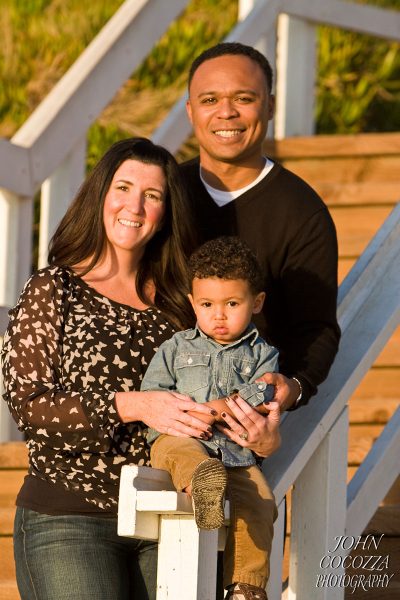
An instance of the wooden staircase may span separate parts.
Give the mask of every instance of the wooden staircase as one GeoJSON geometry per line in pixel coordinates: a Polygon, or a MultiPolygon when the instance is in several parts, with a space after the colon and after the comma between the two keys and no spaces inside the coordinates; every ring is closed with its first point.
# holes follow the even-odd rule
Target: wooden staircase
{"type": "MultiPolygon", "coordinates": [[[[400,197],[400,134],[367,134],[355,136],[318,136],[310,138],[296,138],[266,143],[266,154],[275,157],[310,183],[321,195],[328,204],[338,230],[340,261],[338,279],[342,280],[400,197]]],[[[348,473],[349,480],[400,403],[400,328],[398,328],[387,345],[355,392],[349,403],[351,427],[349,436],[348,473]]],[[[16,588],[12,550],[12,526],[14,511],[14,500],[26,472],[27,458],[23,442],[11,442],[0,445],[0,596],[1,600],[17,600],[19,596],[16,588]]],[[[387,590],[377,589],[368,590],[369,600],[394,600],[400,597],[400,483],[398,479],[366,529],[366,533],[384,533],[386,547],[391,558],[390,571],[396,573],[387,590]]],[[[347,596],[357,600],[363,592],[358,591],[347,596]]]]}
{"type": "Polygon", "coordinates": [[[15,580],[15,569],[13,555],[13,547],[12,538],[13,524],[15,509],[15,498],[21,486],[27,470],[28,461],[26,448],[24,442],[10,442],[0,444],[0,558],[0,596],[1,600],[19,600],[19,596],[15,580]]]}
{"type": "MultiPolygon", "coordinates": [[[[352,136],[321,136],[293,138],[265,143],[266,154],[277,159],[312,185],[328,205],[337,228],[339,244],[339,283],[344,278],[400,198],[400,133],[386,134],[367,134],[352,136]]],[[[349,401],[350,422],[348,456],[348,478],[349,481],[400,403],[400,329],[399,327],[349,401]]],[[[398,479],[366,528],[365,533],[384,533],[385,550],[391,555],[390,572],[395,572],[388,589],[370,589],[367,596],[372,600],[395,600],[400,597],[400,479],[398,479]]],[[[366,592],[357,590],[353,594],[347,589],[346,598],[361,599],[366,592]]],[[[283,579],[287,578],[287,560],[284,567],[283,579]]]]}

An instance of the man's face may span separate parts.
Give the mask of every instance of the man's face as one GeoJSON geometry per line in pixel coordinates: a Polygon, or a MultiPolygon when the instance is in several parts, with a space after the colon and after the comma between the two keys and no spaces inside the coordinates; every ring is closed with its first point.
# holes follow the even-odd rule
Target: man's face
{"type": "Polygon", "coordinates": [[[239,55],[225,55],[204,62],[197,69],[191,82],[187,107],[188,115],[200,146],[200,154],[202,166],[207,168],[217,161],[250,166],[259,161],[262,154],[262,144],[267,131],[268,121],[273,117],[274,98],[269,94],[266,79],[261,67],[247,56],[239,55]]]}

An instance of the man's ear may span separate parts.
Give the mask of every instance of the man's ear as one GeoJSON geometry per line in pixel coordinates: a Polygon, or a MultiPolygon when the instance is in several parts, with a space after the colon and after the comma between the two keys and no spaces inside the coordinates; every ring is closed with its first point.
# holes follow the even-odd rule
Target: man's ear
{"type": "Polygon", "coordinates": [[[189,120],[191,124],[193,124],[192,115],[192,110],[190,102],[190,100],[189,98],[186,102],[186,109],[189,120]]]}
{"type": "Polygon", "coordinates": [[[275,104],[276,104],[275,100],[275,96],[272,94],[269,95],[268,106],[268,119],[270,120],[274,117],[275,111],[275,104]]]}
{"type": "Polygon", "coordinates": [[[256,295],[254,299],[253,310],[253,314],[257,314],[261,312],[264,302],[266,296],[265,292],[261,292],[256,295]]]}

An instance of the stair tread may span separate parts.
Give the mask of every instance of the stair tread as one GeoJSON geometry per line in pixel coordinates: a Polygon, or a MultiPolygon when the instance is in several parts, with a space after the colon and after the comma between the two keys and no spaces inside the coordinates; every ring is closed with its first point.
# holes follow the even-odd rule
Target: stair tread
{"type": "Polygon", "coordinates": [[[0,581],[0,598],[3,600],[20,600],[20,596],[18,590],[17,585],[14,579],[4,580],[4,579],[0,581]]]}
{"type": "Polygon", "coordinates": [[[23,469],[28,467],[28,454],[25,442],[21,441],[22,442],[6,442],[0,443],[0,468],[19,468],[23,469]]]}

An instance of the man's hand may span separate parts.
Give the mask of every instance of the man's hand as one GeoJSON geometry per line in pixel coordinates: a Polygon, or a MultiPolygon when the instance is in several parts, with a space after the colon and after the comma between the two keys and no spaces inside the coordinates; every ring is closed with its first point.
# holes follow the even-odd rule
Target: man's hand
{"type": "Polygon", "coordinates": [[[256,381],[263,381],[268,384],[271,384],[275,386],[275,394],[273,400],[279,404],[281,413],[290,408],[294,405],[301,391],[299,385],[296,380],[288,378],[282,374],[278,373],[266,373],[256,381]]]}

